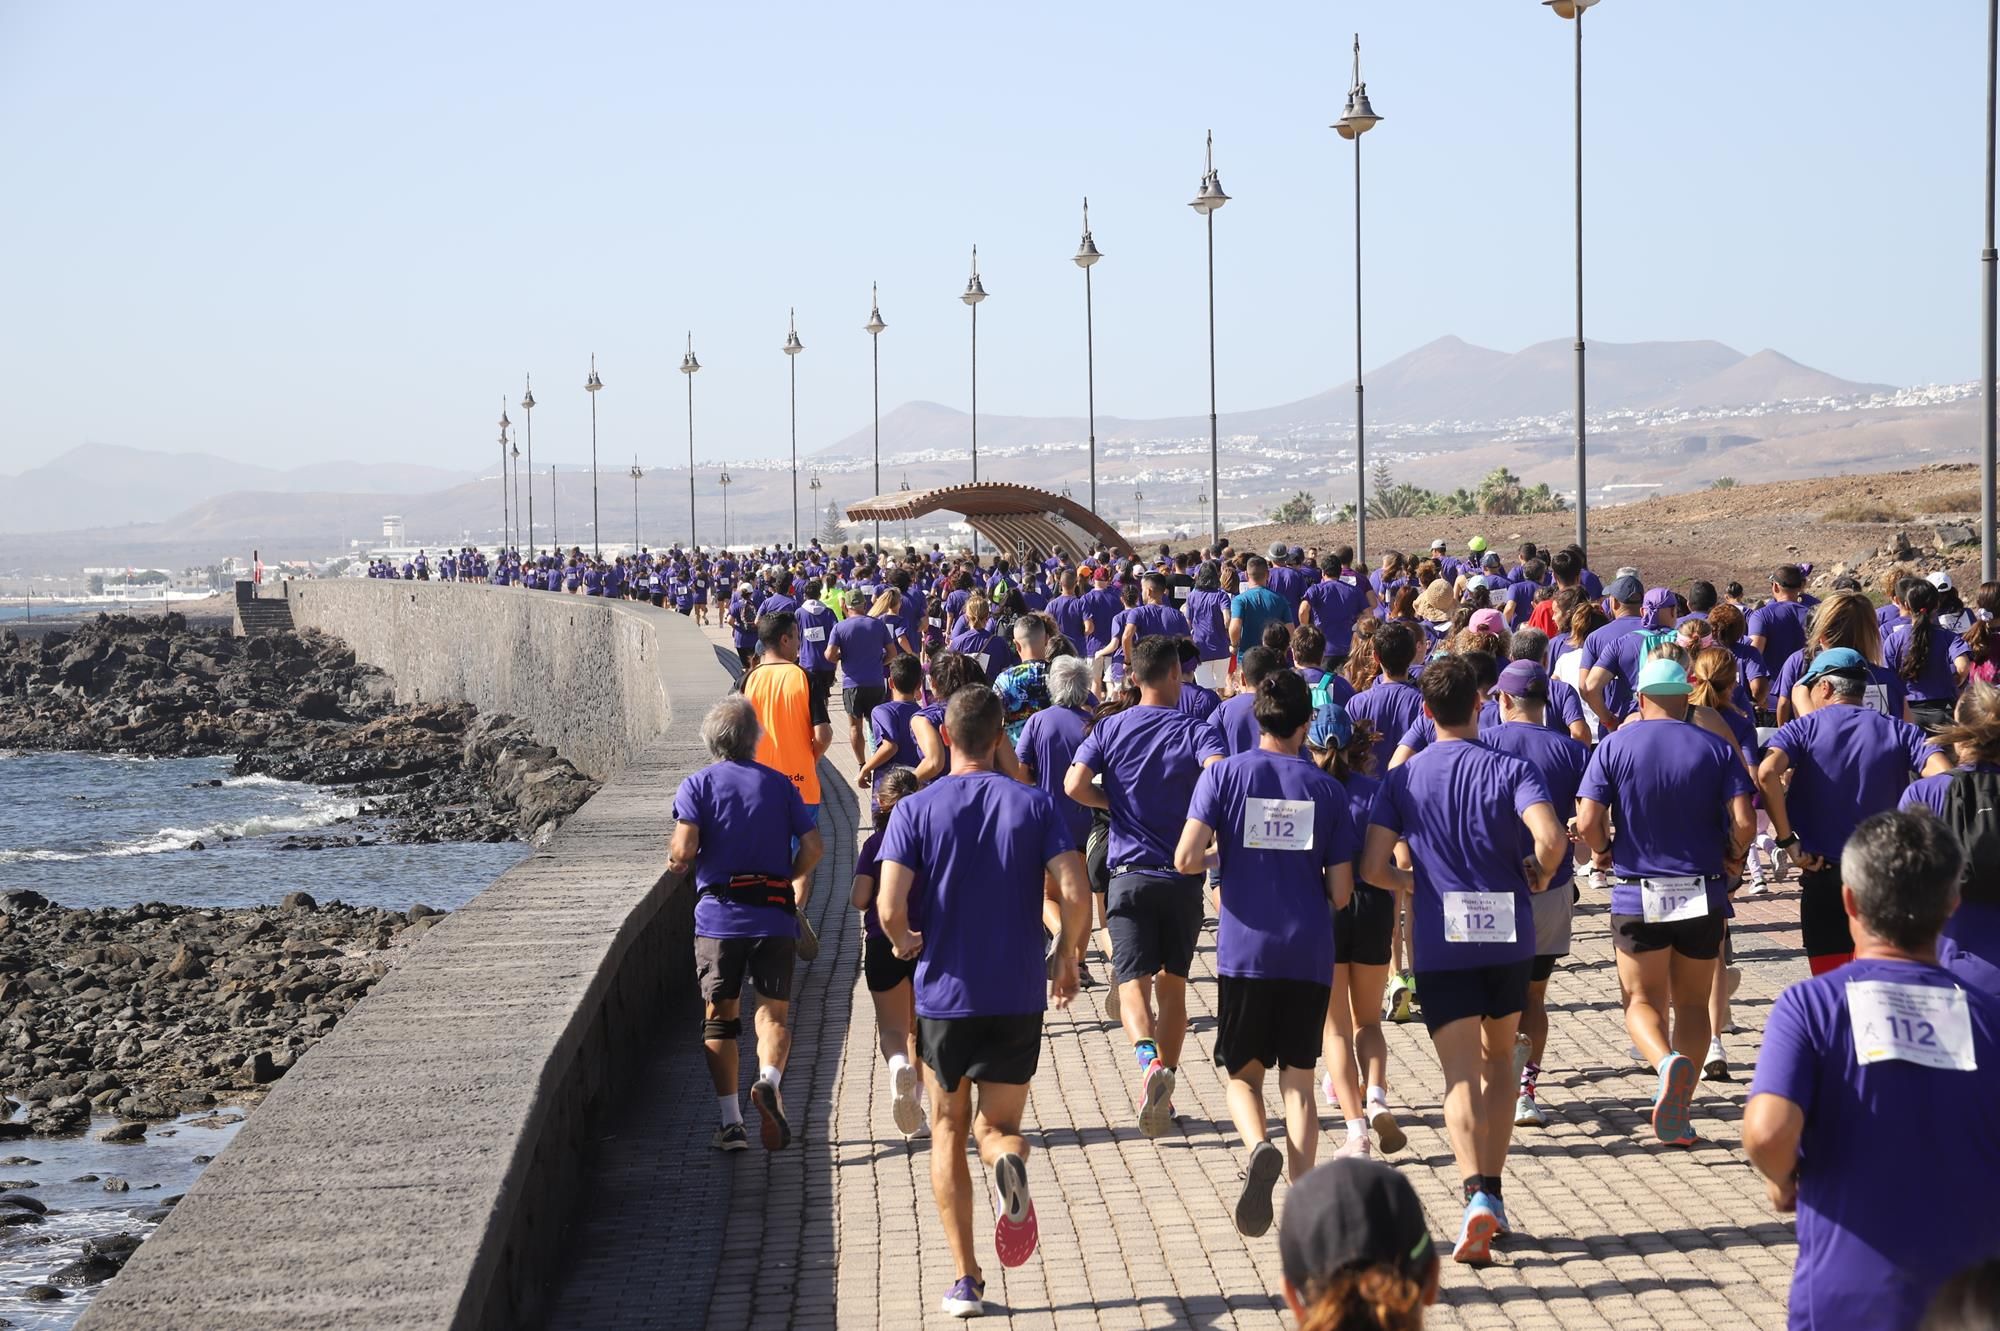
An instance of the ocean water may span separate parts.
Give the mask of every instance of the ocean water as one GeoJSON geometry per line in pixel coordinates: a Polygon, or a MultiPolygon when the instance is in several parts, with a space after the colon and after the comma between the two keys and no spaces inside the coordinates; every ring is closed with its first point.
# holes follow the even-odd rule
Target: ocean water
{"type": "Polygon", "coordinates": [[[419,902],[443,910],[461,905],[527,854],[526,843],[379,844],[317,850],[279,850],[287,836],[312,833],[380,837],[381,828],[356,817],[361,802],[340,793],[259,775],[234,777],[228,758],[150,759],[67,753],[0,752],[0,890],[28,887],[67,907],[128,906],[145,900],[222,908],[274,903],[292,890],[308,891],[317,899],[401,910],[419,902]]]}
{"type": "MultiPolygon", "coordinates": [[[[360,802],[333,791],[263,776],[234,777],[229,758],[143,759],[82,754],[23,753],[0,749],[0,890],[29,887],[65,907],[126,906],[147,901],[225,908],[275,903],[290,890],[305,890],[317,899],[401,910],[419,902],[440,909],[456,909],[528,852],[526,843],[409,845],[382,844],[315,851],[277,849],[289,834],[379,835],[382,829],[356,817],[360,802]]],[[[88,1135],[0,1142],[0,1159],[25,1156],[36,1164],[0,1165],[0,1184],[35,1183],[31,1194],[52,1208],[45,1225],[0,1229],[0,1326],[64,1331],[80,1317],[98,1286],[76,1289],[60,1302],[30,1302],[24,1291],[79,1255],[84,1240],[124,1233],[149,1235],[161,1199],[184,1192],[202,1171],[198,1156],[214,1156],[234,1135],[236,1125],[206,1126],[204,1111],[153,1128],[143,1144],[111,1144],[95,1138],[116,1119],[94,1120],[88,1135]],[[132,1191],[108,1194],[99,1182],[72,1182],[87,1174],[125,1177],[132,1191]]]]}

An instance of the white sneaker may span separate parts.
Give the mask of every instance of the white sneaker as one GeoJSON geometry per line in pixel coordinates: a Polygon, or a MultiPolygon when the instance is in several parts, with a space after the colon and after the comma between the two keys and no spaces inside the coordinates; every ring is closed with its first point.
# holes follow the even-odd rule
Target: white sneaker
{"type": "Polygon", "coordinates": [[[1523,1093],[1517,1099],[1514,1122],[1517,1127],[1546,1127],[1548,1122],[1547,1116],[1534,1097],[1523,1093]]]}
{"type": "Polygon", "coordinates": [[[1513,1053],[1513,1079],[1519,1086],[1532,1053],[1532,1040],[1527,1034],[1517,1032],[1513,1053]]]}
{"type": "Polygon", "coordinates": [[[1330,1107],[1339,1108],[1333,1079],[1330,1073],[1323,1076],[1320,1082],[1320,1088],[1325,1101],[1330,1107]]]}
{"type": "Polygon", "coordinates": [[[892,1117],[897,1128],[905,1137],[914,1136],[923,1125],[923,1114],[917,1097],[918,1077],[916,1068],[906,1063],[893,1067],[890,1071],[890,1083],[892,1099],[892,1117]]]}
{"type": "Polygon", "coordinates": [[[1353,1158],[1372,1159],[1374,1154],[1371,1140],[1366,1132],[1348,1135],[1344,1143],[1335,1153],[1336,1158],[1353,1158]]]}

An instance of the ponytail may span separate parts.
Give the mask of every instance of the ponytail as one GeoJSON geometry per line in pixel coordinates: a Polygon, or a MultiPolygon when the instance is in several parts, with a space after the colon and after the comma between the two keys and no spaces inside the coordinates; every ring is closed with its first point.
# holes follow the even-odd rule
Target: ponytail
{"type": "Polygon", "coordinates": [[[1924,581],[1912,584],[1906,594],[1905,606],[1911,611],[1908,647],[1904,654],[1898,674],[1906,682],[1915,682],[1927,666],[1935,632],[1935,612],[1938,602],[1937,588],[1924,581]]]}

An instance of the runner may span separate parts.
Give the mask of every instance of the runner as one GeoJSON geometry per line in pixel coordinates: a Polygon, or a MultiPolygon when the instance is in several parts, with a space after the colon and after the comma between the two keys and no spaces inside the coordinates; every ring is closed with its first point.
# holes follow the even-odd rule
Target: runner
{"type": "MultiPolygon", "coordinates": [[[[1542,778],[1556,817],[1573,837],[1575,833],[1576,795],[1591,758],[1590,750],[1571,737],[1547,728],[1551,680],[1535,660],[1515,660],[1500,672],[1496,690],[1500,725],[1479,728],[1480,743],[1528,762],[1542,778]]],[[[1516,1127],[1543,1127],[1548,1118],[1536,1098],[1549,1027],[1546,994],[1556,963],[1570,951],[1575,892],[1572,885],[1574,862],[1566,852],[1546,890],[1533,897],[1535,954],[1514,1054],[1519,1091],[1513,1115],[1516,1127]]]]}
{"type": "Polygon", "coordinates": [[[1367,721],[1376,734],[1375,771],[1386,772],[1400,736],[1423,714],[1423,699],[1409,672],[1419,649],[1416,633],[1406,625],[1384,624],[1372,637],[1372,647],[1382,674],[1365,686],[1344,705],[1355,722],[1367,721]]]}
{"type": "Polygon", "coordinates": [[[1689,681],[1681,665],[1663,659],[1648,661],[1639,674],[1637,717],[1599,742],[1579,790],[1577,833],[1603,866],[1615,869],[1611,924],[1628,1031],[1640,1054],[1660,1075],[1651,1122],[1661,1142],[1691,1146],[1695,1140],[1690,1105],[1710,1038],[1708,1002],[1728,908],[1726,874],[1739,874],[1754,830],[1749,779],[1735,746],[1688,720],[1689,681]]]}
{"type": "MultiPolygon", "coordinates": [[[[918,963],[898,957],[882,929],[876,903],[880,874],[880,851],[891,810],[903,798],[918,791],[913,768],[898,767],[885,772],[876,786],[876,814],[873,830],[856,853],[850,905],[862,913],[863,942],[862,971],[877,1017],[878,1043],[888,1068],[892,1121],[905,1138],[917,1136],[926,1129],[921,1101],[912,980],[918,963]]],[[[913,915],[911,925],[920,935],[922,919],[913,915]]]]}
{"type": "Polygon", "coordinates": [[[876,778],[875,773],[894,768],[916,769],[924,759],[912,729],[915,718],[920,713],[923,676],[921,664],[916,657],[905,654],[896,656],[887,669],[890,698],[872,709],[868,718],[876,739],[876,748],[859,770],[857,787],[867,789],[876,778]]]}
{"type": "Polygon", "coordinates": [[[1351,570],[1354,553],[1351,547],[1342,546],[1321,557],[1318,564],[1322,579],[1306,589],[1299,608],[1298,623],[1318,627],[1324,635],[1326,646],[1325,668],[1338,671],[1350,654],[1355,623],[1378,607],[1379,599],[1372,587],[1351,570]]]}
{"type": "Polygon", "coordinates": [[[1318,1134],[1312,1082],[1333,984],[1345,985],[1335,961],[1335,914],[1351,901],[1356,839],[1343,790],[1314,764],[1298,761],[1313,714],[1309,687],[1297,675],[1281,671],[1263,680],[1255,696],[1260,745],[1201,771],[1174,856],[1175,870],[1198,879],[1214,846],[1221,882],[1216,948],[1218,995],[1216,1058],[1228,1074],[1227,1099],[1233,1121],[1249,1151],[1244,1184],[1233,1214],[1240,1234],[1262,1236],[1273,1222],[1272,1191],[1282,1168],[1295,1184],[1314,1164],[1318,1134]],[[1287,1135],[1283,1154],[1268,1141],[1263,1077],[1276,1067],[1287,1135]]]}
{"type": "MultiPolygon", "coordinates": [[[[1092,818],[1091,810],[1073,801],[1063,789],[1064,779],[1089,726],[1089,666],[1080,657],[1063,657],[1050,664],[1045,677],[1051,705],[1031,715],[1022,727],[1014,749],[1025,779],[1051,796],[1062,815],[1073,844],[1081,849],[1087,844],[1092,818]]],[[[1049,897],[1044,906],[1044,925],[1053,946],[1061,932],[1059,912],[1061,903],[1051,880],[1049,897]]],[[[1089,984],[1084,971],[1081,945],[1077,958],[1080,982],[1089,984]]],[[[1094,891],[1099,923],[1102,927],[1103,897],[1094,891]]],[[[1110,954],[1107,934],[1105,942],[1107,962],[1110,954]]]]}
{"type": "Polygon", "coordinates": [[[1960,1269],[1994,1255],[1993,1181],[2000,1176],[2000,1139],[1990,1117],[2000,1098],[2000,999],[1959,986],[1937,963],[1939,933],[1957,901],[1964,859],[1948,828],[1924,812],[1879,814],[1863,822],[1842,849],[1843,902],[1855,943],[1855,960],[1839,972],[1797,982],[1780,995],[1771,1013],[1742,1125],[1743,1148],[1764,1179],[1774,1209],[1797,1214],[1798,1251],[1787,1317],[1793,1331],[1830,1327],[1915,1329],[1933,1292],[1960,1269]]]}
{"type": "Polygon", "coordinates": [[[1141,1073],[1139,1127],[1148,1138],[1163,1135],[1172,1124],[1171,1100],[1187,1027],[1186,984],[1203,919],[1202,876],[1181,873],[1176,867],[1173,841],[1184,821],[1202,767],[1226,756],[1214,729],[1177,710],[1180,676],[1178,650],[1173,640],[1151,636],[1136,643],[1131,667],[1140,697],[1137,704],[1098,718],[1077,751],[1065,779],[1065,790],[1078,804],[1109,810],[1107,921],[1113,944],[1113,975],[1121,990],[1117,1003],[1141,1073]],[[1102,788],[1093,781],[1102,772],[1102,788]]]}
{"type": "MultiPolygon", "coordinates": [[[[826,661],[840,668],[844,709],[848,718],[850,742],[858,765],[867,761],[864,728],[876,708],[886,700],[886,665],[895,650],[896,629],[893,620],[901,598],[892,587],[879,595],[865,613],[851,615],[834,626],[827,640],[826,661]]],[[[877,730],[874,738],[879,745],[881,734],[877,730]]]]}
{"type": "Polygon", "coordinates": [[[1029,1084],[1038,1068],[1044,1005],[1066,1008],[1078,989],[1074,957],[1088,926],[1088,892],[1082,866],[1059,811],[1047,793],[1003,776],[992,764],[1003,737],[1002,706],[987,687],[970,684],[953,694],[943,728],[952,756],[950,774],[902,802],[883,838],[878,902],[883,926],[898,958],[919,958],[915,979],[919,1042],[931,1108],[933,1193],[952,1251],[957,1279],[941,1304],[946,1314],[962,1318],[984,1314],[984,1282],[972,1243],[972,1184],[966,1160],[967,1137],[976,1137],[981,1163],[993,1173],[996,1248],[1003,1265],[1018,1266],[1034,1253],[1039,1231],[1025,1173],[1029,1147],[1019,1132],[1029,1084]],[[1064,924],[1053,981],[1044,978],[1041,913],[1045,875],[1054,875],[1062,895],[1064,924]],[[925,921],[923,933],[912,932],[913,917],[925,921]]]}
{"type": "Polygon", "coordinates": [[[1280,654],[1264,646],[1251,646],[1240,658],[1239,667],[1242,690],[1223,700],[1210,718],[1227,754],[1234,754],[1249,751],[1257,747],[1259,732],[1254,714],[1256,692],[1264,679],[1284,669],[1284,660],[1280,654]]]}
{"type": "Polygon", "coordinates": [[[1517,1083],[1512,1074],[1512,1052],[1533,966],[1534,940],[1527,926],[1532,896],[1552,879],[1566,851],[1565,836],[1540,777],[1529,764],[1476,743],[1477,687],[1470,664],[1451,656],[1428,665],[1421,682],[1423,705],[1439,729],[1436,743],[1385,777],[1371,813],[1362,864],[1363,878],[1413,894],[1414,957],[1424,1016],[1444,1074],[1446,1127],[1463,1182],[1466,1208],[1453,1259],[1474,1264],[1489,1261],[1493,1237],[1508,1232],[1502,1189],[1517,1083]],[[1468,801],[1491,799],[1506,791],[1512,807],[1467,818],[1468,801]],[[1408,841],[1414,870],[1398,868],[1392,852],[1398,839],[1408,841]]]}
{"type": "Polygon", "coordinates": [[[800,637],[799,665],[807,672],[815,715],[825,717],[829,710],[828,705],[835,677],[834,662],[827,656],[827,646],[830,636],[839,622],[838,616],[820,600],[821,583],[816,579],[806,581],[803,587],[803,598],[796,612],[800,637]]]}
{"type": "Polygon", "coordinates": [[[676,792],[668,872],[692,875],[696,890],[694,949],[697,981],[705,1006],[702,1041],[722,1123],[711,1144],[726,1153],[748,1149],[738,1095],[741,986],[746,974],[759,997],[755,1018],[760,1073],[749,1094],[762,1119],[761,1138],[767,1150],[782,1150],[793,1134],[783,1106],[781,1082],[791,1043],[787,1023],[801,913],[811,894],[813,869],[822,854],[822,840],[792,780],[757,761],[761,727],[748,700],[730,695],[715,702],[702,722],[701,735],[713,763],[683,779],[676,792]]]}
{"type": "Polygon", "coordinates": [[[1646,592],[1636,576],[1620,576],[1605,590],[1612,605],[1613,620],[1590,634],[1582,649],[1580,694],[1597,721],[1597,731],[1601,736],[1615,730],[1627,713],[1644,656],[1646,625],[1642,616],[1646,592]]]}
{"type": "Polygon", "coordinates": [[[1914,770],[1930,777],[1950,771],[1950,763],[1917,727],[1870,709],[1864,702],[1871,679],[1865,658],[1850,648],[1821,650],[1801,680],[1813,709],[1774,732],[1757,772],[1757,783],[1779,847],[1789,853],[1801,871],[1800,932],[1811,972],[1817,976],[1847,963],[1853,951],[1841,898],[1840,850],[1861,820],[1896,807],[1914,770]]]}
{"type": "Polygon", "coordinates": [[[1221,589],[1221,569],[1217,562],[1210,560],[1202,563],[1195,573],[1192,587],[1183,608],[1200,659],[1195,679],[1207,690],[1217,693],[1227,684],[1231,651],[1229,632],[1232,597],[1221,589]]]}
{"type": "Polygon", "coordinates": [[[2000,996],[2000,827],[1990,815],[2000,807],[2000,690],[1975,682],[1961,695],[1955,726],[1938,737],[1958,755],[1961,766],[1946,774],[1928,776],[1913,783],[1903,794],[1902,807],[1925,807],[1951,827],[1969,862],[1960,904],[1944,927],[1944,939],[1956,958],[1947,963],[1963,983],[2000,996]]]}

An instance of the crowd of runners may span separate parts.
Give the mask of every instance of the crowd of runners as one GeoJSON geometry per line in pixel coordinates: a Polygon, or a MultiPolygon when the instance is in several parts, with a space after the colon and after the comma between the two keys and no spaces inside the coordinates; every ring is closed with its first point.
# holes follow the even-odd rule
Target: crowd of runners
{"type": "MultiPolygon", "coordinates": [[[[993,1194],[998,1260],[1018,1266],[1038,1243],[1022,1115],[1041,1054],[1043,1013],[1094,987],[1129,1043],[1133,1124],[1148,1138],[1175,1130],[1174,1097],[1187,1077],[1220,1075],[1243,1155],[1235,1225],[1253,1238],[1271,1229],[1279,1175],[1293,1180],[1281,1244],[1288,1297],[1311,1326],[1417,1326],[1441,1259],[1483,1264],[1512,1231],[1505,1190],[1511,1141],[1548,1123],[1537,1089],[1550,1051],[1548,985],[1569,950],[1577,904],[1606,905],[1632,1052],[1658,1075],[1649,1120],[1659,1150],[1695,1144],[1697,1099],[1739,1075],[1731,1025],[1733,902],[1796,874],[1806,978],[1771,1010],[1742,1113],[1742,1143],[1780,1211],[1800,1213],[1792,1326],[1914,1327],[1952,1276],[2000,1256],[2000,1119],[2000,699],[1992,634],[2000,583],[1983,584],[1967,606],[1947,575],[1808,586],[1810,569],[1786,564],[1755,584],[1649,586],[1636,567],[1598,576],[1577,547],[1499,554],[1479,539],[1357,569],[1351,549],[1170,552],[1142,559],[830,551],[666,552],[656,601],[728,627],[747,674],[702,725],[712,762],[677,791],[671,866],[696,882],[696,961],[724,1152],[748,1147],[736,1068],[743,981],[754,989],[759,1072],[749,1093],[766,1149],[791,1142],[782,1089],[794,962],[818,951],[803,914],[819,857],[820,757],[846,741],[873,814],[851,880],[895,1129],[928,1138],[933,1188],[957,1270],[943,1311],[963,1318],[984,1312],[968,1142],[993,1194]],[[1464,1193],[1458,1229],[1436,1252],[1395,1162],[1406,1146],[1382,1022],[1425,1025],[1444,1081],[1441,1114],[1464,1193]],[[1214,1074],[1189,1066],[1188,983],[1199,935],[1214,926],[1214,1074]],[[1315,1170],[1325,1112],[1336,1164],[1315,1170]]],[[[1963,1324],[2000,1292],[2000,1268],[1986,1267],[1945,1290],[1963,1324]]]]}

